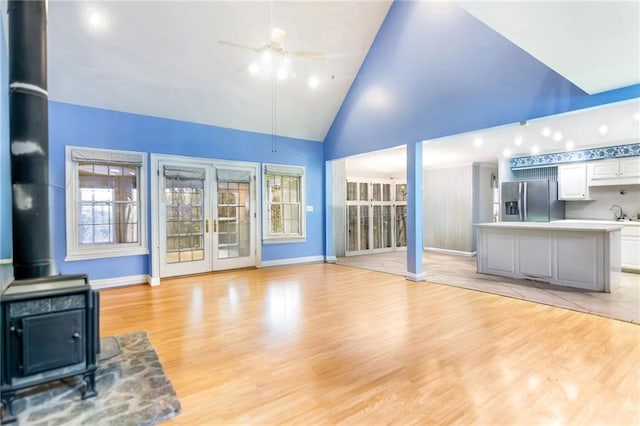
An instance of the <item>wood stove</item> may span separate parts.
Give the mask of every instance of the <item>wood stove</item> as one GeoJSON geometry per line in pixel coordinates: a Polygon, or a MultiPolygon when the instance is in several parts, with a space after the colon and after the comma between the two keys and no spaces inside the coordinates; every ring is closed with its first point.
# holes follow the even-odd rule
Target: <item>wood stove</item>
{"type": "Polygon", "coordinates": [[[13,420],[12,403],[19,390],[47,382],[81,374],[85,383],[82,399],[97,395],[95,388],[96,354],[99,350],[99,314],[99,294],[91,289],[86,275],[60,275],[62,276],[13,281],[2,295],[1,310],[2,320],[2,379],[1,394],[5,412],[3,423],[13,420]]]}

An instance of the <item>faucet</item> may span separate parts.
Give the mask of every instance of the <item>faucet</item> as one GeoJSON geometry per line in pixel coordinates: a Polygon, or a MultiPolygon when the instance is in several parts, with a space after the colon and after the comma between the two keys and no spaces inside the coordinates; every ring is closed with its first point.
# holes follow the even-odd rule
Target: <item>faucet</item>
{"type": "Polygon", "coordinates": [[[617,204],[613,204],[610,208],[610,212],[611,210],[614,214],[615,220],[622,220],[626,218],[626,214],[621,206],[617,204]],[[617,207],[619,210],[618,214],[614,211],[614,207],[615,209],[617,207]]]}

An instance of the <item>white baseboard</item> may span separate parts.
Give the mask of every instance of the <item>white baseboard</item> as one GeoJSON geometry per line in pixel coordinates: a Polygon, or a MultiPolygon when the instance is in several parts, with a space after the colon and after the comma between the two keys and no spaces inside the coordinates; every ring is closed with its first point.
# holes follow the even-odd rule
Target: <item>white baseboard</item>
{"type": "Polygon", "coordinates": [[[13,258],[0,258],[0,265],[5,264],[12,264],[13,262],[13,258]]]}
{"type": "Polygon", "coordinates": [[[159,286],[160,284],[160,278],[158,277],[154,277],[150,275],[148,275],[147,283],[151,286],[159,286]]]}
{"type": "Polygon", "coordinates": [[[423,272],[419,274],[415,274],[408,272],[407,273],[406,278],[407,280],[415,282],[424,281],[426,280],[426,273],[423,272]]]}
{"type": "Polygon", "coordinates": [[[335,256],[325,256],[325,262],[328,263],[337,263],[337,257],[335,256]]]}
{"type": "Polygon", "coordinates": [[[477,251],[472,252],[453,250],[437,248],[429,247],[424,247],[422,248],[426,251],[430,251],[448,254],[456,255],[460,256],[473,257],[477,255],[477,251]]]}
{"type": "Polygon", "coordinates": [[[259,267],[265,267],[280,266],[297,264],[306,263],[320,262],[324,262],[325,258],[322,254],[318,256],[312,256],[293,258],[282,259],[267,261],[262,261],[259,267]]]}
{"type": "Polygon", "coordinates": [[[90,284],[93,289],[103,289],[120,287],[134,285],[139,285],[147,283],[150,281],[150,277],[146,274],[139,275],[135,275],[103,279],[90,280],[90,284]]]}

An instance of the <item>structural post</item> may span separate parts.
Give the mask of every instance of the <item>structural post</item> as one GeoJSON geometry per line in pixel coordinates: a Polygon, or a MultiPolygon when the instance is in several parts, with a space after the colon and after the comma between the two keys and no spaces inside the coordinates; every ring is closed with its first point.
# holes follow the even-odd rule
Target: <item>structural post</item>
{"type": "Polygon", "coordinates": [[[325,261],[329,263],[336,263],[336,257],[334,248],[333,213],[334,206],[333,181],[333,161],[326,161],[325,164],[325,261]]]}
{"type": "Polygon", "coordinates": [[[411,281],[425,281],[425,275],[422,264],[423,220],[423,141],[407,144],[407,273],[406,278],[411,281]]]}

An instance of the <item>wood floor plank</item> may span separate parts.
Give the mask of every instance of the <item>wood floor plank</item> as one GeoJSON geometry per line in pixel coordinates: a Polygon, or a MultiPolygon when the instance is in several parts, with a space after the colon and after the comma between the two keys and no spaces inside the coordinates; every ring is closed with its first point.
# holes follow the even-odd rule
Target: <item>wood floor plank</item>
{"type": "Polygon", "coordinates": [[[167,424],[367,424],[640,424],[640,325],[470,290],[429,283],[413,283],[393,275],[328,264],[309,265],[223,272],[161,281],[160,287],[135,286],[101,291],[101,332],[103,336],[146,330],[182,403],[183,412],[167,424]]]}

